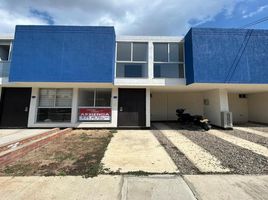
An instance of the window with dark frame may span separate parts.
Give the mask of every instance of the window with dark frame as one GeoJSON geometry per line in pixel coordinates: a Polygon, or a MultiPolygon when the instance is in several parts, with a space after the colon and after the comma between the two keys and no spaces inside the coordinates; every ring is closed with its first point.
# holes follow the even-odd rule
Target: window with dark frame
{"type": "Polygon", "coordinates": [[[116,73],[116,77],[121,78],[143,78],[148,77],[148,43],[144,42],[117,42],[117,58],[116,73]]]}
{"type": "Polygon", "coordinates": [[[55,122],[69,122],[71,121],[71,117],[72,97],[73,93],[72,89],[40,89],[39,92],[39,98],[37,114],[37,122],[44,122],[48,123],[55,122]]]}
{"type": "Polygon", "coordinates": [[[157,78],[184,78],[184,60],[183,43],[154,43],[154,77],[157,78]]]}

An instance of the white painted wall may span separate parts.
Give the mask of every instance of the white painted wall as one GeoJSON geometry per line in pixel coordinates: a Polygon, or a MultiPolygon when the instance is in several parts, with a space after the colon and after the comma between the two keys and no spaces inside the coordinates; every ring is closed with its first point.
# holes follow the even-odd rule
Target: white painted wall
{"type": "Polygon", "coordinates": [[[248,107],[249,117],[249,121],[263,123],[268,123],[268,92],[264,93],[260,93],[252,94],[248,94],[248,107]]]}
{"type": "Polygon", "coordinates": [[[218,126],[221,126],[221,112],[224,111],[229,111],[228,99],[228,95],[226,90],[212,90],[210,91],[204,92],[203,97],[204,99],[208,100],[208,105],[204,105],[204,116],[208,118],[210,120],[211,124],[218,126]]]}
{"type": "Polygon", "coordinates": [[[243,123],[248,122],[248,99],[246,98],[239,98],[239,94],[237,93],[229,93],[228,96],[229,105],[229,109],[232,113],[233,115],[233,122],[236,123],[243,123]]]}
{"type": "Polygon", "coordinates": [[[32,97],[30,103],[29,115],[28,120],[28,127],[67,127],[88,128],[100,128],[113,127],[117,127],[117,121],[118,115],[117,117],[118,97],[118,89],[116,88],[112,88],[112,97],[111,101],[112,111],[112,118],[111,122],[79,122],[77,121],[78,117],[78,88],[74,88],[73,91],[72,112],[71,118],[71,122],[69,123],[36,123],[36,119],[38,102],[38,93],[39,89],[37,88],[32,88],[32,97]],[[33,98],[34,95],[37,98],[33,98]]]}
{"type": "Polygon", "coordinates": [[[203,97],[202,93],[196,92],[154,92],[152,93],[151,102],[151,120],[153,121],[172,120],[176,120],[177,118],[176,113],[176,109],[181,108],[187,109],[186,110],[186,112],[195,115],[203,115],[203,97]]]}

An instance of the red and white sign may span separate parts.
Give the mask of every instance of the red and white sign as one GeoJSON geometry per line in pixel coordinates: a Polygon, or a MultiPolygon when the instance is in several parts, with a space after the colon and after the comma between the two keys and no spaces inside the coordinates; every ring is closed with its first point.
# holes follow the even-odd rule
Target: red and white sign
{"type": "Polygon", "coordinates": [[[79,108],[79,121],[110,121],[111,119],[111,108],[79,108]]]}

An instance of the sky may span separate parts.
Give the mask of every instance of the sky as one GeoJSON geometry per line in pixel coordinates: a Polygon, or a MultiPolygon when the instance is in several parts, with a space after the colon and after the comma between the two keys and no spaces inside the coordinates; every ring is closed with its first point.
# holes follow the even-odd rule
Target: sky
{"type": "MultiPolygon", "coordinates": [[[[197,27],[238,28],[255,21],[268,16],[268,0],[0,0],[0,34],[13,33],[15,29],[15,25],[59,25],[114,26],[117,35],[153,35],[174,36],[185,35],[191,27],[197,27]]],[[[264,22],[248,28],[255,28],[268,29],[268,20],[264,22]]]]}

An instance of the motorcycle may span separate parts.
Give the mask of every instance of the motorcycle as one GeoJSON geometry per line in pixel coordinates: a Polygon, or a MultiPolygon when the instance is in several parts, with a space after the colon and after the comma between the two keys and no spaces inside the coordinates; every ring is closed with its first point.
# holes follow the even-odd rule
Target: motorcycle
{"type": "Polygon", "coordinates": [[[178,116],[178,121],[181,123],[192,123],[198,126],[207,131],[211,129],[211,125],[209,124],[209,120],[200,115],[193,115],[193,116],[188,113],[184,113],[185,111],[185,109],[177,109],[176,112],[177,118],[178,116]]]}

